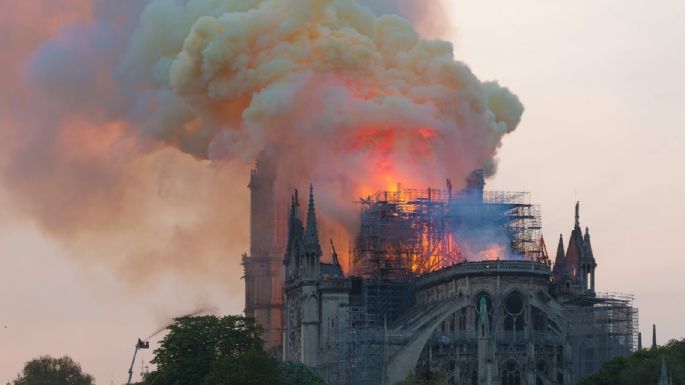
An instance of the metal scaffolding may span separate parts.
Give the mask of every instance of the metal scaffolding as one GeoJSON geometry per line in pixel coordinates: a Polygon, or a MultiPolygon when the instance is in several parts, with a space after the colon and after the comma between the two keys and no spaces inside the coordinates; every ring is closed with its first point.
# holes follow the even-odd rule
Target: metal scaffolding
{"type": "Polygon", "coordinates": [[[344,385],[379,385],[379,381],[382,377],[385,354],[383,341],[385,337],[383,324],[377,322],[374,316],[369,314],[363,307],[351,307],[348,311],[347,323],[338,329],[336,337],[337,348],[333,356],[329,356],[327,361],[322,367],[322,372],[328,383],[344,385]]]}
{"type": "Polygon", "coordinates": [[[599,293],[595,299],[594,305],[573,310],[568,314],[571,322],[571,335],[577,343],[575,375],[578,379],[598,370],[601,364],[615,357],[628,355],[636,349],[637,339],[637,334],[639,330],[638,319],[639,315],[638,310],[633,303],[634,295],[615,293],[599,293]]]}
{"type": "Polygon", "coordinates": [[[547,255],[541,233],[541,219],[539,206],[530,203],[529,194],[524,192],[488,192],[466,190],[454,195],[450,189],[442,190],[429,188],[425,190],[405,189],[398,185],[398,190],[381,192],[360,200],[361,210],[361,229],[354,249],[352,274],[377,280],[410,278],[434,271],[462,262],[492,259],[524,259],[538,261],[547,261],[547,255]]]}

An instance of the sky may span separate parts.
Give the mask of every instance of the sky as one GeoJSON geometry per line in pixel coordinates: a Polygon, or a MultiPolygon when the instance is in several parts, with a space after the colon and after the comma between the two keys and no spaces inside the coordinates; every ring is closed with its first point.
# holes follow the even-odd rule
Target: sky
{"type": "MultiPolygon", "coordinates": [[[[542,208],[544,235],[551,252],[561,232],[566,240],[573,225],[574,202],[581,201],[581,226],[589,226],[597,264],[598,291],[632,293],[639,308],[644,341],[651,339],[651,325],[656,322],[659,342],[685,337],[682,321],[685,317],[685,255],[680,244],[685,214],[684,142],[685,112],[685,81],[681,72],[685,65],[685,2],[666,0],[649,3],[637,0],[561,1],[552,2],[497,0],[488,1],[444,0],[442,12],[418,24],[428,34],[454,43],[455,57],[468,64],[480,80],[496,80],[517,94],[526,108],[517,131],[503,138],[497,174],[487,181],[489,190],[529,191],[542,208]]],[[[25,205],[18,200],[11,179],[4,179],[0,189],[0,366],[0,382],[12,379],[28,359],[44,354],[73,356],[101,384],[124,383],[136,339],[152,334],[175,316],[204,309],[217,314],[240,313],[243,305],[240,256],[247,248],[247,225],[214,221],[203,229],[216,247],[225,246],[220,254],[193,242],[184,242],[183,232],[169,234],[141,225],[131,225],[131,230],[161,237],[186,255],[216,253],[157,271],[153,263],[139,261],[140,271],[132,270],[126,260],[110,259],[100,264],[99,258],[126,244],[126,233],[117,233],[114,240],[91,243],[85,253],[78,239],[65,242],[61,232],[79,230],[47,226],[32,219],[25,205]]],[[[201,202],[218,202],[214,210],[235,216],[247,214],[247,189],[231,189],[227,195],[212,186],[247,185],[247,169],[231,170],[246,175],[242,180],[229,180],[202,161],[169,150],[144,159],[142,167],[159,163],[166,165],[163,178],[140,182],[140,190],[166,199],[144,209],[173,223],[177,215],[192,226],[204,210],[180,210],[176,206],[191,195],[201,202]]],[[[24,128],[10,121],[8,109],[22,95],[10,94],[26,76],[26,62],[42,41],[57,34],[65,23],[94,18],[90,1],[54,1],[55,9],[37,9],[3,0],[1,8],[14,10],[1,20],[13,50],[2,52],[2,65],[19,71],[3,78],[1,125],[24,128]]],[[[77,95],[62,95],[77,109],[86,102],[77,95]]],[[[163,263],[153,252],[136,256],[163,263]]],[[[2,130],[4,142],[14,140],[10,130],[2,130]]],[[[0,167],[8,163],[7,155],[0,155],[0,167]]],[[[143,352],[142,360],[149,361],[152,352],[143,352]]],[[[398,8],[401,13],[412,7],[398,8]]]]}

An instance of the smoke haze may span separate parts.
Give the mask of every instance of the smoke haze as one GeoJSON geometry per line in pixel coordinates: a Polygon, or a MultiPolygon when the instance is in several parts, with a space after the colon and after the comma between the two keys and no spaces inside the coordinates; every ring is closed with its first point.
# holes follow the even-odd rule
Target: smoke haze
{"type": "Polygon", "coordinates": [[[3,76],[0,168],[3,188],[19,211],[89,264],[103,265],[140,287],[159,274],[181,274],[192,279],[218,279],[236,286],[240,274],[235,267],[241,252],[247,249],[247,180],[253,160],[265,148],[277,148],[280,194],[287,197],[287,189],[314,183],[325,230],[354,229],[356,212],[350,201],[399,182],[419,187],[439,184],[447,177],[459,182],[474,168],[484,167],[493,174],[502,137],[516,128],[524,108],[515,95],[495,82],[481,82],[466,65],[454,59],[450,42],[422,39],[412,23],[430,36],[440,35],[424,21],[440,9],[409,1],[257,0],[189,1],[153,0],[148,2],[84,1],[68,2],[38,1],[20,5],[23,11],[48,21],[30,28],[10,18],[3,20],[5,46],[17,55],[3,55],[3,65],[9,69],[3,76]],[[394,15],[376,16],[388,13],[412,15],[412,22],[394,15]]]}

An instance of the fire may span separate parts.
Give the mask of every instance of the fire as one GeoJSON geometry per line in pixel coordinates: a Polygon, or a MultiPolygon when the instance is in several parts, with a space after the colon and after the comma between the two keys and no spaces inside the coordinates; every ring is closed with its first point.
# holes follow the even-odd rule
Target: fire
{"type": "Polygon", "coordinates": [[[460,263],[509,259],[512,255],[512,245],[510,239],[497,221],[492,221],[490,211],[486,209],[459,192],[452,195],[450,191],[430,188],[424,190],[404,189],[399,184],[396,191],[379,192],[360,202],[362,206],[361,228],[353,262],[356,266],[352,269],[355,274],[364,275],[369,268],[368,261],[380,261],[382,268],[386,271],[415,275],[420,275],[443,269],[460,263]]]}
{"type": "Polygon", "coordinates": [[[478,253],[479,260],[493,260],[504,259],[505,255],[505,247],[502,245],[496,245],[498,244],[490,246],[488,249],[483,250],[478,253]]]}

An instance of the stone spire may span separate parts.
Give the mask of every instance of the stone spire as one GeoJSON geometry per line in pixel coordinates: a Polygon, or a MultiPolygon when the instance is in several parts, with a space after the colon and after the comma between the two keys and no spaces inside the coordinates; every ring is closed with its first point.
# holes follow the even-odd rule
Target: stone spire
{"type": "Polygon", "coordinates": [[[566,264],[565,252],[564,249],[563,236],[564,235],[560,234],[555,261],[554,264],[553,271],[555,279],[560,282],[567,278],[566,275],[568,270],[566,264]]]}
{"type": "Polygon", "coordinates": [[[318,237],[318,230],[317,225],[313,191],[313,187],[314,186],[310,185],[309,206],[308,205],[307,221],[305,240],[307,249],[308,252],[313,253],[319,257],[322,255],[322,251],[320,245],[318,237]]]}
{"type": "Polygon", "coordinates": [[[580,203],[578,200],[575,207],[575,228],[580,229],[579,213],[580,203]]]}
{"type": "Polygon", "coordinates": [[[291,207],[291,220],[299,220],[300,218],[299,206],[300,206],[299,202],[299,198],[298,191],[296,188],[291,198],[292,202],[291,207]]]}
{"type": "Polygon", "coordinates": [[[653,349],[657,347],[656,329],[656,325],[654,324],[653,323],[653,328],[652,343],[652,347],[653,349]]]}
{"type": "Polygon", "coordinates": [[[556,257],[556,263],[563,262],[565,256],[563,240],[563,236],[564,235],[560,234],[559,240],[556,257]]]}
{"type": "MultiPolygon", "coordinates": [[[[300,218],[299,199],[297,188],[291,197],[291,206],[289,215],[288,232],[288,237],[284,261],[284,265],[288,266],[292,258],[296,258],[300,251],[302,240],[303,226],[300,218]]],[[[291,266],[291,268],[295,268],[295,264],[291,266]]],[[[297,272],[291,270],[290,272],[295,273],[297,272]]]]}

